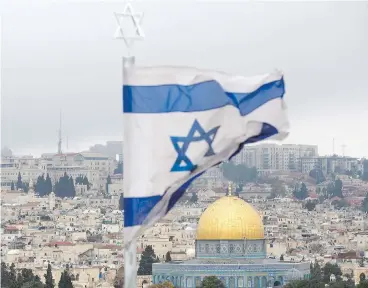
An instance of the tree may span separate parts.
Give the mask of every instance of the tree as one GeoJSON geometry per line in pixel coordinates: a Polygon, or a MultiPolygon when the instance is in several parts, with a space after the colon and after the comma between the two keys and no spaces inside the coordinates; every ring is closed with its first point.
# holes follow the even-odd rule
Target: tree
{"type": "Polygon", "coordinates": [[[366,277],[364,273],[361,273],[359,276],[360,282],[362,282],[366,281],[366,277]]]}
{"type": "Polygon", "coordinates": [[[17,190],[22,189],[23,187],[22,178],[20,172],[18,172],[18,177],[16,185],[17,190]]]}
{"type": "Polygon", "coordinates": [[[52,271],[51,264],[48,264],[47,271],[45,275],[44,273],[45,283],[45,288],[54,288],[54,280],[52,275],[52,271]]]}
{"type": "MultiPolygon", "coordinates": [[[[292,281],[284,286],[286,287],[284,288],[309,288],[313,286],[310,286],[310,284],[308,280],[295,280],[297,281],[292,281]]],[[[313,288],[315,288],[314,286],[313,288]]]]}
{"type": "Polygon", "coordinates": [[[319,184],[325,181],[326,179],[321,169],[319,169],[315,168],[317,169],[313,169],[309,172],[309,176],[314,179],[316,180],[316,184],[319,184]]]}
{"type": "Polygon", "coordinates": [[[335,187],[334,192],[334,196],[336,196],[342,198],[343,198],[342,190],[343,186],[342,181],[339,179],[337,179],[335,180],[334,189],[335,187]]]}
{"type": "Polygon", "coordinates": [[[124,198],[123,193],[120,194],[119,203],[119,208],[122,212],[124,209],[124,198]]]}
{"type": "Polygon", "coordinates": [[[323,282],[327,284],[328,283],[330,282],[330,278],[331,274],[334,274],[336,276],[336,280],[338,281],[341,280],[342,272],[340,268],[337,264],[326,263],[326,264],[323,269],[323,282]]]}
{"type": "Polygon", "coordinates": [[[11,282],[10,275],[10,273],[7,266],[4,262],[1,262],[1,287],[9,287],[11,282]]]}
{"type": "Polygon", "coordinates": [[[61,275],[58,285],[59,288],[72,288],[75,286],[73,286],[71,278],[68,271],[66,270],[64,270],[61,275]]]}
{"type": "Polygon", "coordinates": [[[368,288],[368,281],[363,281],[359,283],[356,287],[357,288],[368,288]]]}
{"type": "Polygon", "coordinates": [[[143,252],[141,256],[141,257],[137,274],[140,275],[152,275],[152,264],[155,263],[159,262],[159,260],[157,258],[151,245],[148,245],[143,252]]]}
{"type": "Polygon", "coordinates": [[[35,192],[37,192],[41,197],[45,195],[46,194],[45,189],[46,191],[45,187],[46,189],[45,185],[45,181],[44,174],[41,175],[43,176],[38,176],[37,181],[35,185],[35,192]]]}
{"type": "Polygon", "coordinates": [[[117,167],[118,168],[114,169],[114,174],[123,174],[123,162],[119,162],[117,167]]]}
{"type": "Polygon", "coordinates": [[[106,193],[109,193],[108,188],[109,184],[112,184],[111,178],[109,174],[106,181],[106,193]]]}
{"type": "Polygon", "coordinates": [[[362,203],[362,204],[361,208],[363,212],[368,213],[368,193],[367,193],[362,203]]]}
{"type": "Polygon", "coordinates": [[[304,206],[308,211],[312,211],[315,210],[316,204],[316,202],[314,201],[307,201],[307,202],[304,206]]]}
{"type": "Polygon", "coordinates": [[[14,191],[15,190],[15,186],[13,180],[11,183],[11,191],[14,191]]]}
{"type": "Polygon", "coordinates": [[[47,195],[51,193],[52,191],[52,182],[50,177],[48,173],[47,172],[46,179],[44,185],[45,188],[44,189],[45,195],[47,195]]]}
{"type": "Polygon", "coordinates": [[[56,181],[54,190],[57,197],[63,198],[65,197],[74,198],[76,194],[75,189],[74,182],[73,178],[68,176],[66,171],[62,177],[60,177],[59,181],[56,181]]]}
{"type": "Polygon", "coordinates": [[[280,259],[280,261],[284,261],[284,254],[281,254],[280,259]]]}
{"type": "Polygon", "coordinates": [[[206,278],[205,276],[201,284],[201,288],[225,288],[225,286],[223,282],[218,278],[215,276],[207,276],[206,278]]]}
{"type": "Polygon", "coordinates": [[[88,178],[85,176],[84,176],[82,184],[87,186],[87,190],[90,190],[91,183],[90,185],[88,178]]]}
{"type": "Polygon", "coordinates": [[[364,160],[363,163],[363,168],[362,177],[361,177],[363,181],[368,181],[368,160],[364,160]]]}
{"type": "Polygon", "coordinates": [[[195,203],[197,203],[198,199],[197,193],[193,192],[191,198],[190,197],[190,202],[195,203]]]}
{"type": "Polygon", "coordinates": [[[236,165],[230,162],[226,163],[223,163],[221,167],[224,177],[228,180],[233,182],[237,184],[244,184],[248,182],[255,182],[257,179],[257,169],[254,167],[250,168],[245,165],[239,164],[241,165],[236,165]]]}
{"type": "Polygon", "coordinates": [[[311,277],[310,281],[314,284],[313,287],[317,287],[322,281],[322,271],[320,266],[318,262],[316,260],[314,264],[311,263],[311,277]]]}
{"type": "Polygon", "coordinates": [[[169,281],[164,281],[164,282],[157,284],[150,285],[149,288],[174,288],[174,285],[169,281]]]}
{"type": "Polygon", "coordinates": [[[171,262],[172,261],[171,256],[171,254],[169,250],[166,254],[165,261],[166,262],[171,262]]]}
{"type": "Polygon", "coordinates": [[[303,200],[308,197],[308,191],[306,186],[305,183],[302,183],[300,187],[300,188],[296,186],[294,189],[293,193],[294,197],[300,200],[303,200]]]}

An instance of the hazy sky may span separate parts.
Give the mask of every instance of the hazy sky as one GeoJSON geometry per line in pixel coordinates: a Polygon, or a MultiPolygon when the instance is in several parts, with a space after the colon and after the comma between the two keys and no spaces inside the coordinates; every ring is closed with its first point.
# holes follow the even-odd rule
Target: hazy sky
{"type": "MultiPolygon", "coordinates": [[[[318,144],[321,154],[332,154],[332,140],[335,136],[335,152],[341,153],[341,144],[347,144],[346,154],[359,157],[368,155],[368,2],[316,2],[312,3],[292,2],[250,2],[146,1],[132,3],[135,10],[145,12],[143,26],[146,36],[145,41],[137,44],[134,50],[139,65],[183,65],[222,70],[231,73],[250,75],[267,72],[277,68],[284,72],[287,90],[286,98],[288,105],[291,124],[291,134],[285,143],[318,144]]],[[[1,127],[2,145],[7,145],[16,153],[35,153],[56,151],[60,108],[63,112],[63,124],[64,142],[68,136],[68,150],[64,144],[63,150],[75,151],[88,148],[90,144],[122,139],[121,88],[121,57],[124,52],[123,42],[112,39],[116,27],[112,12],[121,12],[125,6],[123,1],[91,1],[3,0],[0,5],[0,13],[2,17],[2,38],[1,127]]]]}

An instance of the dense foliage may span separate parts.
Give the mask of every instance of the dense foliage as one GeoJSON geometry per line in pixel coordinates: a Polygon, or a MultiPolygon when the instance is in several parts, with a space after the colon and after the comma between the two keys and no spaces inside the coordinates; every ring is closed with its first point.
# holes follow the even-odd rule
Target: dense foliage
{"type": "Polygon", "coordinates": [[[56,196],[62,198],[66,197],[70,198],[74,198],[76,194],[73,178],[68,176],[66,172],[65,171],[64,176],[60,177],[59,182],[58,180],[55,184],[55,192],[56,196]]]}
{"type": "Polygon", "coordinates": [[[46,175],[46,179],[44,176],[44,174],[40,175],[42,176],[38,176],[37,181],[34,188],[35,190],[41,197],[50,194],[52,191],[52,183],[49,174],[46,175]]]}
{"type": "Polygon", "coordinates": [[[206,278],[205,276],[201,284],[201,288],[225,288],[225,286],[223,282],[218,278],[215,276],[207,276],[206,278]]]}
{"type": "Polygon", "coordinates": [[[152,275],[152,264],[155,263],[159,262],[158,258],[157,258],[153,249],[151,245],[148,245],[143,252],[141,256],[141,257],[138,270],[138,275],[152,275]]]}
{"type": "Polygon", "coordinates": [[[16,271],[14,263],[9,267],[3,262],[1,262],[1,288],[31,288],[29,287],[37,288],[43,288],[45,284],[43,284],[38,276],[34,275],[31,269],[22,269],[18,272],[16,271]]]}
{"type": "Polygon", "coordinates": [[[257,179],[257,169],[254,167],[250,168],[245,165],[236,165],[230,162],[226,163],[223,163],[221,167],[224,177],[228,180],[236,183],[237,184],[244,184],[250,182],[255,182],[257,179]]]}
{"type": "Polygon", "coordinates": [[[75,184],[81,185],[85,185],[87,186],[87,190],[90,190],[91,184],[90,184],[88,179],[85,175],[84,177],[82,176],[77,176],[75,180],[75,184]]]}

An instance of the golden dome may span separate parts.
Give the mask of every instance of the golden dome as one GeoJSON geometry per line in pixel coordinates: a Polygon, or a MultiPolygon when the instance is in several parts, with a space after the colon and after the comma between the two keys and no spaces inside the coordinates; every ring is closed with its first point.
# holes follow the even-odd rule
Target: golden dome
{"type": "Polygon", "coordinates": [[[200,218],[197,229],[197,240],[223,240],[264,239],[264,227],[260,216],[258,213],[250,204],[239,198],[234,196],[226,196],[217,200],[206,209],[200,218]]]}

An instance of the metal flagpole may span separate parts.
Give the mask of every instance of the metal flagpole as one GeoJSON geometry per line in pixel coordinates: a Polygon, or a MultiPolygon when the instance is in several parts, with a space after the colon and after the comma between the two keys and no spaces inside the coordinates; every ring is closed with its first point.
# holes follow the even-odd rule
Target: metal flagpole
{"type": "MultiPolygon", "coordinates": [[[[128,56],[123,56],[123,78],[129,73],[129,69],[133,68],[135,64],[135,57],[130,55],[130,49],[135,40],[144,40],[144,33],[140,26],[141,22],[143,19],[143,13],[135,13],[129,1],[125,7],[123,13],[115,13],[115,17],[118,25],[115,35],[115,39],[123,39],[127,48],[127,52],[128,56]],[[135,35],[128,35],[124,33],[122,20],[127,17],[133,23],[135,30],[135,35]]],[[[124,288],[137,288],[137,255],[136,251],[137,247],[136,239],[128,243],[124,242],[124,288]]],[[[123,171],[127,171],[128,161],[123,161],[124,168],[123,171]]],[[[126,121],[124,121],[124,133],[125,135],[128,129],[126,121]]],[[[124,191],[127,191],[127,181],[124,181],[124,191]]],[[[126,150],[129,145],[123,145],[123,149],[126,150]]],[[[127,139],[124,134],[124,138],[123,144],[127,139]]],[[[127,155],[124,150],[122,155],[127,155]]]]}

